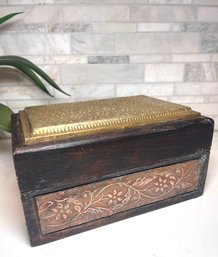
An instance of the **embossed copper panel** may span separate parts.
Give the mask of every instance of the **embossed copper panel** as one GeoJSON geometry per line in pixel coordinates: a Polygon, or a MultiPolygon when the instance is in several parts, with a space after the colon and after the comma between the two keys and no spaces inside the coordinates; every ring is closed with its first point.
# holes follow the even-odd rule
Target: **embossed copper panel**
{"type": "Polygon", "coordinates": [[[191,191],[196,190],[198,186],[200,167],[200,160],[197,159],[181,163],[139,172],[86,185],[77,187],[70,189],[36,197],[36,202],[38,211],[42,234],[46,234],[101,218],[109,216],[117,213],[148,204],[191,191]]]}
{"type": "Polygon", "coordinates": [[[25,110],[19,113],[25,142],[27,144],[52,140],[60,138],[66,138],[111,131],[143,125],[163,122],[171,120],[185,119],[198,116],[200,115],[200,113],[193,111],[189,107],[144,96],[136,96],[134,97],[127,97],[108,99],[80,102],[49,105],[30,107],[26,107],[25,110]]]}

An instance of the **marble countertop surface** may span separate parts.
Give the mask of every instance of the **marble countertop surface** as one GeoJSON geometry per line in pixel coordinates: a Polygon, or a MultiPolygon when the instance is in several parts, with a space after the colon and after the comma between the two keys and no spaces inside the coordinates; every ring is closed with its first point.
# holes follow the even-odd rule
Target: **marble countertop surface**
{"type": "Polygon", "coordinates": [[[44,245],[32,248],[29,243],[21,201],[11,154],[11,142],[9,139],[0,141],[0,257],[11,257],[20,255],[30,257],[69,256],[111,256],[135,256],[158,257],[217,257],[218,255],[218,133],[215,133],[211,153],[205,189],[203,196],[181,203],[138,216],[96,229],[44,245]]]}

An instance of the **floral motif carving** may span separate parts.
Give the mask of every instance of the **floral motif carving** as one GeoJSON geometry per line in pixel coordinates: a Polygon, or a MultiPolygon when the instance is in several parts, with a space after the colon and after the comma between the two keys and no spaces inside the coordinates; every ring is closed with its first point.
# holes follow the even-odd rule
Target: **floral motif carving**
{"type": "Polygon", "coordinates": [[[200,168],[200,160],[193,160],[181,163],[139,172],[90,184],[58,192],[36,197],[36,201],[38,210],[42,233],[45,234],[69,227],[77,225],[97,219],[108,216],[130,209],[165,199],[176,195],[195,190],[197,188],[200,168]]]}

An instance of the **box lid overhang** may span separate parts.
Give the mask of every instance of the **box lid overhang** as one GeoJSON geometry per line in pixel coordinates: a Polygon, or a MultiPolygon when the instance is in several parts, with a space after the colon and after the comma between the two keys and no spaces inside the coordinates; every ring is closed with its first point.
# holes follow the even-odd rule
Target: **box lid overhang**
{"type": "Polygon", "coordinates": [[[135,96],[131,97],[125,97],[106,99],[78,102],[57,104],[27,107],[22,111],[19,112],[20,119],[24,137],[25,144],[31,144],[39,142],[52,141],[52,140],[68,138],[94,134],[109,132],[146,125],[153,124],[162,123],[167,121],[193,118],[200,116],[199,112],[194,111],[189,107],[145,96],[135,96]]]}

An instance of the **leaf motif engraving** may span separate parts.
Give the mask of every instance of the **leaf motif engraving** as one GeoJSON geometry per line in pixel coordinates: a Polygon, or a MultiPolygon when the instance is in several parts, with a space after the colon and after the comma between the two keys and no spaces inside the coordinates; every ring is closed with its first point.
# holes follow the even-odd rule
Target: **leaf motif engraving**
{"type": "Polygon", "coordinates": [[[79,214],[81,211],[81,207],[77,205],[77,206],[74,207],[77,212],[78,210],[79,214]]]}
{"type": "Polygon", "coordinates": [[[54,204],[52,201],[50,201],[43,203],[39,208],[39,212],[42,212],[54,204]]]}

